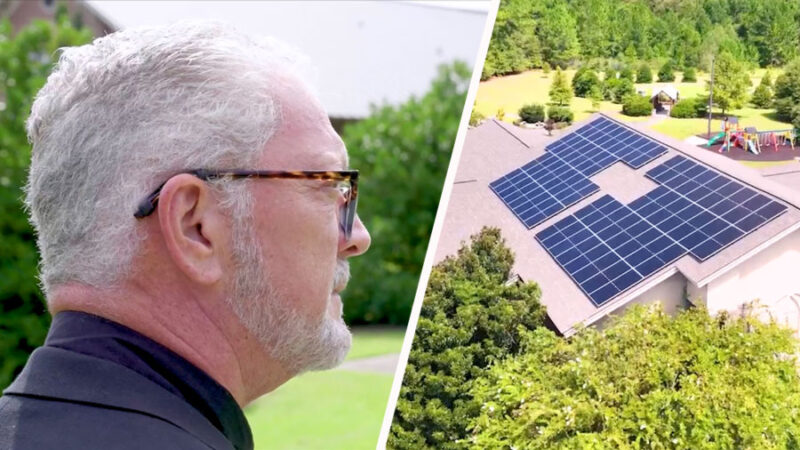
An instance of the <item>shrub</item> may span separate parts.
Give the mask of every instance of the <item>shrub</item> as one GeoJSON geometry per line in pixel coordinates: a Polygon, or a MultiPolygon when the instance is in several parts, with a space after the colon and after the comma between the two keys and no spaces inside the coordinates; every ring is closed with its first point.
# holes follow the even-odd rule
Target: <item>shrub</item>
{"type": "Polygon", "coordinates": [[[545,61],[542,66],[543,73],[546,75],[550,73],[552,69],[551,65],[547,62],[545,61]]]}
{"type": "Polygon", "coordinates": [[[631,81],[634,81],[634,75],[633,71],[630,66],[626,65],[620,70],[619,77],[621,79],[627,79],[631,81]]]}
{"type": "Polygon", "coordinates": [[[530,104],[522,106],[518,112],[519,117],[520,115],[521,120],[527,123],[534,123],[543,122],[545,119],[545,109],[543,105],[537,104],[530,104]]]}
{"type": "Polygon", "coordinates": [[[586,66],[581,66],[576,72],[572,80],[572,86],[575,96],[582,97],[587,97],[594,86],[601,86],[601,82],[596,72],[592,69],[586,66]]]}
{"type": "Polygon", "coordinates": [[[660,69],[658,73],[658,82],[671,82],[675,80],[675,77],[673,65],[671,61],[666,61],[660,69]]]}
{"type": "Polygon", "coordinates": [[[625,96],[623,102],[622,113],[629,116],[647,116],[652,114],[652,105],[649,98],[636,94],[625,96]]]}
{"type": "Polygon", "coordinates": [[[688,66],[690,67],[686,67],[683,73],[682,78],[682,82],[695,82],[697,81],[696,72],[694,68],[695,67],[688,66]]]}
{"type": "Polygon", "coordinates": [[[697,104],[697,99],[688,98],[681,100],[671,108],[670,112],[670,116],[676,118],[694,118],[698,117],[697,104]]]}
{"type": "Polygon", "coordinates": [[[703,308],[689,309],[672,318],[659,308],[636,306],[614,321],[603,332],[589,327],[566,340],[543,328],[523,333],[523,350],[492,367],[484,376],[474,382],[472,392],[482,414],[473,423],[475,448],[575,449],[580,448],[660,448],[673,449],[748,448],[769,449],[797,448],[800,425],[796,415],[800,407],[800,378],[797,371],[796,342],[790,331],[773,324],[765,325],[752,318],[711,317],[703,308]]]}
{"type": "Polygon", "coordinates": [[[765,109],[771,107],[773,103],[773,99],[772,92],[769,86],[762,82],[755,90],[751,98],[753,105],[759,108],[765,109]]]}
{"type": "Polygon", "coordinates": [[[573,120],[574,116],[573,112],[569,108],[565,107],[557,106],[553,105],[548,108],[547,113],[548,118],[552,120],[557,123],[564,123],[571,124],[573,120]]]}
{"type": "Polygon", "coordinates": [[[476,126],[478,125],[485,120],[485,116],[474,108],[473,109],[470,114],[469,125],[472,126],[476,126]]]}
{"type": "Polygon", "coordinates": [[[637,71],[636,80],[637,83],[652,83],[653,79],[651,68],[646,63],[642,63],[637,71]]]}
{"type": "Polygon", "coordinates": [[[629,79],[623,79],[612,78],[604,81],[604,98],[618,104],[622,103],[622,100],[627,96],[636,94],[635,86],[629,79]]]}
{"type": "Polygon", "coordinates": [[[389,437],[388,447],[397,449],[442,448],[458,449],[468,448],[469,422],[481,412],[470,391],[474,379],[482,375],[491,364],[519,351],[520,332],[541,326],[545,317],[544,307],[539,303],[540,291],[535,283],[506,285],[515,258],[496,228],[485,228],[458,251],[458,255],[449,257],[434,267],[430,276],[389,437]]]}

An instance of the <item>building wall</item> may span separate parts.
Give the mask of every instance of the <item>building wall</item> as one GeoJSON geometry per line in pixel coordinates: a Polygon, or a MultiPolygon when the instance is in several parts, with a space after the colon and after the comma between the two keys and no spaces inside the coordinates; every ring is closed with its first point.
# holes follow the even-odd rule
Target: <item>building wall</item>
{"type": "Polygon", "coordinates": [[[70,17],[74,19],[79,16],[82,24],[92,30],[94,36],[102,36],[114,31],[113,27],[98,16],[81,2],[63,2],[40,0],[12,0],[3,3],[3,9],[2,14],[9,17],[12,24],[13,29],[17,31],[36,19],[53,21],[59,4],[64,4],[69,12],[70,17]]]}
{"type": "Polygon", "coordinates": [[[787,301],[800,292],[800,230],[798,230],[755,255],[720,277],[708,283],[706,303],[711,314],[724,310],[734,313],[741,312],[743,306],[755,301],[757,306],[771,311],[784,322],[795,322],[794,318],[786,317],[799,314],[795,301],[787,301]]]}
{"type": "MultiPolygon", "coordinates": [[[[676,273],[651,288],[612,313],[612,315],[622,315],[630,306],[639,304],[648,305],[653,304],[657,302],[661,304],[665,312],[671,315],[675,314],[689,305],[685,299],[685,289],[687,285],[687,279],[679,272],[676,273]]],[[[603,328],[609,321],[609,315],[597,321],[595,325],[599,328],[603,328]]]]}

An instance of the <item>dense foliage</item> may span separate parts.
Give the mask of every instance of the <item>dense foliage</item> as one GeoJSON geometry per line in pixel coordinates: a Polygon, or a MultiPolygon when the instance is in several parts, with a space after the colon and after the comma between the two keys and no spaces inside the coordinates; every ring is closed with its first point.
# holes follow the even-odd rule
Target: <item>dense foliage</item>
{"type": "Polygon", "coordinates": [[[31,351],[43,342],[49,323],[49,315],[45,312],[44,298],[37,284],[38,253],[32,228],[29,224],[22,205],[23,189],[31,154],[24,126],[34,95],[44,83],[57,57],[56,50],[62,46],[79,45],[91,39],[90,32],[74,28],[63,13],[55,24],[38,21],[14,34],[8,19],[0,23],[0,281],[0,387],[6,386],[21,369],[31,351]]]}
{"type": "Polygon", "coordinates": [[[692,82],[696,82],[697,80],[696,70],[692,67],[688,67],[684,69],[681,82],[686,83],[692,82]]]}
{"type": "Polygon", "coordinates": [[[668,61],[663,64],[659,70],[658,75],[658,82],[671,82],[675,81],[675,77],[673,63],[670,61],[668,61]]]}
{"type": "Polygon", "coordinates": [[[764,77],[756,88],[751,98],[753,105],[759,108],[766,109],[772,107],[773,101],[772,88],[768,78],[764,77]]]}
{"type": "Polygon", "coordinates": [[[629,95],[623,99],[622,113],[629,116],[648,116],[652,114],[653,105],[648,97],[636,94],[629,95]]]}
{"type": "Polygon", "coordinates": [[[648,64],[642,63],[637,71],[636,80],[637,83],[650,83],[653,81],[653,77],[651,69],[648,64]]]}
{"type": "Polygon", "coordinates": [[[524,334],[523,352],[495,366],[485,376],[473,384],[474,399],[480,402],[481,416],[473,422],[473,441],[478,448],[580,449],[587,448],[644,449],[797,448],[800,443],[800,381],[796,362],[797,343],[790,331],[752,319],[733,319],[724,315],[714,318],[702,309],[690,309],[672,319],[659,308],[636,306],[603,332],[587,328],[567,341],[542,328],[524,334]]]}
{"type": "Polygon", "coordinates": [[[506,247],[498,229],[485,228],[460,249],[457,256],[450,256],[433,268],[418,323],[388,443],[389,447],[403,449],[440,448],[447,449],[468,448],[468,425],[481,411],[473,400],[470,390],[474,379],[481,376],[490,364],[520,350],[520,332],[541,326],[546,314],[539,302],[540,292],[536,283],[506,284],[514,259],[512,252],[506,247]]]}
{"type": "Polygon", "coordinates": [[[707,116],[707,98],[698,97],[696,98],[690,98],[682,99],[673,106],[670,111],[670,116],[676,118],[702,118],[707,116]]]}
{"type": "Polygon", "coordinates": [[[342,136],[350,152],[353,167],[359,168],[365,178],[359,188],[359,213],[372,236],[372,245],[368,252],[351,262],[352,279],[346,292],[344,304],[345,317],[350,323],[369,322],[405,323],[408,319],[455,138],[464,105],[470,74],[469,68],[463,62],[441,68],[429,91],[421,98],[413,98],[401,105],[376,108],[368,118],[346,127],[342,136]]]}
{"type": "Polygon", "coordinates": [[[774,101],[777,115],[779,120],[791,122],[795,128],[800,129],[800,56],[787,66],[783,74],[776,78],[774,85],[774,101]]]}
{"type": "Polygon", "coordinates": [[[593,69],[586,65],[579,67],[575,73],[572,80],[572,86],[575,97],[588,97],[591,91],[595,87],[601,87],[602,83],[598,76],[597,72],[593,69]]]}
{"type": "Polygon", "coordinates": [[[651,0],[548,0],[540,1],[518,0],[501,0],[483,74],[484,78],[541,67],[545,63],[562,67],[579,60],[608,59],[631,61],[672,60],[677,67],[698,67],[708,69],[711,56],[723,50],[731,53],[737,60],[762,67],[783,65],[800,54],[800,36],[796,31],[800,25],[800,3],[795,0],[682,0],[658,2],[651,0]]]}
{"type": "Polygon", "coordinates": [[[532,123],[544,122],[545,118],[545,109],[543,105],[539,104],[529,104],[522,106],[518,112],[519,117],[523,122],[534,124],[532,123]]]}
{"type": "Polygon", "coordinates": [[[568,108],[555,105],[548,106],[547,115],[548,119],[549,119],[556,123],[562,123],[571,124],[574,118],[573,112],[568,108]]]}
{"type": "Polygon", "coordinates": [[[620,105],[625,97],[632,95],[636,95],[636,91],[634,83],[630,79],[616,78],[609,78],[604,81],[604,92],[603,90],[604,99],[611,101],[620,105]]]}

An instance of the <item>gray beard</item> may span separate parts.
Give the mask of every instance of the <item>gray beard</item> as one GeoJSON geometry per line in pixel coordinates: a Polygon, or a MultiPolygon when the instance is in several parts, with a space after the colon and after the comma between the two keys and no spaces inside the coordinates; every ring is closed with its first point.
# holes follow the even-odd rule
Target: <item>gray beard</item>
{"type": "MultiPolygon", "coordinates": [[[[308,371],[329,369],[338,366],[344,359],[350,349],[352,336],[341,316],[341,307],[336,319],[330,316],[327,304],[321,320],[316,321],[299,313],[282,299],[287,298],[269,283],[268,270],[252,221],[248,201],[234,201],[232,216],[233,228],[232,241],[235,270],[232,289],[227,301],[242,324],[263,346],[270,356],[279,361],[294,375],[308,371]]],[[[349,277],[349,263],[345,260],[338,260],[334,280],[334,286],[343,285],[349,277]]]]}

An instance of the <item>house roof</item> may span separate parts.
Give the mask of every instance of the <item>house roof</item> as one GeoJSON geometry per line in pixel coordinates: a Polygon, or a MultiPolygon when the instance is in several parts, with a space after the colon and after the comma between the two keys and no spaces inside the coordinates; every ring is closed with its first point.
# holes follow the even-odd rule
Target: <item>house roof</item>
{"type": "Polygon", "coordinates": [[[597,118],[597,114],[549,137],[543,130],[526,130],[492,120],[468,131],[452,190],[436,257],[437,261],[456,251],[462,242],[485,226],[497,226],[516,255],[514,271],[525,280],[536,281],[542,287],[542,299],[551,318],[560,331],[569,335],[579,323],[590,324],[619,308],[664,279],[678,272],[700,287],[733,268],[764,248],[800,227],[800,194],[761,176],[756,171],[725,157],[656,133],[639,124],[618,123],[653,138],[668,147],[666,153],[636,170],[619,161],[590,178],[601,189],[528,230],[490,189],[487,184],[544,154],[546,145],[597,118]],[[626,205],[656,188],[657,184],[644,176],[647,171],[676,156],[680,155],[708,166],[788,206],[789,210],[702,262],[687,254],[597,307],[533,236],[607,194],[626,205]]]}
{"type": "Polygon", "coordinates": [[[330,116],[338,118],[362,118],[369,114],[371,104],[398,104],[412,96],[426,93],[441,64],[459,60],[474,66],[489,9],[489,1],[449,4],[443,1],[423,4],[415,2],[288,2],[210,1],[200,2],[170,1],[148,2],[145,8],[137,1],[103,1],[89,0],[88,4],[100,15],[119,29],[148,25],[166,24],[186,19],[214,19],[231,23],[241,30],[254,35],[271,35],[294,46],[307,55],[318,68],[318,94],[330,116]]]}
{"type": "Polygon", "coordinates": [[[666,95],[671,99],[676,101],[678,100],[679,92],[675,86],[671,85],[667,85],[660,87],[654,88],[651,97],[651,99],[657,96],[662,93],[666,95]]]}

